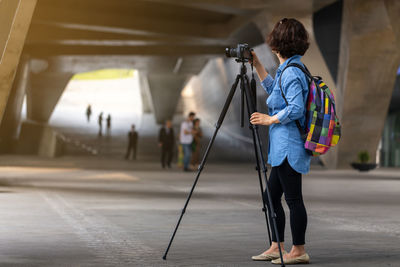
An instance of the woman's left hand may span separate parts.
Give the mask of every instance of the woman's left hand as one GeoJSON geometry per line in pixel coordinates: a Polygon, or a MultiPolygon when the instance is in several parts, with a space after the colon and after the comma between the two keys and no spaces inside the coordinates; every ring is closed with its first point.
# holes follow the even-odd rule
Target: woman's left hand
{"type": "Polygon", "coordinates": [[[272,116],[269,116],[269,115],[257,112],[256,112],[251,115],[250,122],[254,125],[264,125],[268,126],[275,123],[279,123],[279,121],[276,115],[272,116]]]}

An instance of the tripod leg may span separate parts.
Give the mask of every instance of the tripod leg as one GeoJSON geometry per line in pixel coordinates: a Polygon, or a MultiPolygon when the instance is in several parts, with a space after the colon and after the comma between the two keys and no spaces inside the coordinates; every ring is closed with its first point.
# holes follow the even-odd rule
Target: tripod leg
{"type": "Polygon", "coordinates": [[[224,119],[233,97],[240,79],[240,75],[237,75],[236,79],[231,88],[219,118],[215,126],[216,127],[213,135],[208,145],[204,155],[200,164],[198,168],[198,171],[194,182],[190,192],[188,196],[183,209],[180,216],[173,233],[163,257],[164,260],[166,260],[167,255],[181,221],[193,193],[195,187],[206,162],[208,155],[213,144],[217,134],[222,124],[224,119]]]}
{"type": "MultiPolygon", "coordinates": [[[[259,158],[257,151],[256,141],[255,132],[253,128],[254,127],[249,127],[252,133],[253,142],[256,161],[256,169],[258,173],[259,182],[260,186],[260,190],[262,199],[262,204],[263,206],[262,211],[264,212],[265,216],[267,229],[269,244],[270,245],[272,244],[270,228],[269,223],[269,218],[267,210],[265,203],[266,203],[264,195],[264,188],[262,180],[259,158]]],[[[241,96],[243,99],[241,99],[242,104],[244,102],[244,90],[245,90],[243,81],[242,83],[241,81],[240,87],[242,92],[241,91],[241,96]]],[[[248,116],[249,119],[251,115],[249,108],[247,108],[248,116]]],[[[243,112],[243,107],[242,110],[243,112]]]]}
{"type": "MultiPolygon", "coordinates": [[[[266,206],[265,204],[266,202],[264,195],[264,188],[261,176],[261,170],[259,162],[259,159],[257,151],[256,140],[255,133],[253,128],[251,128],[253,139],[254,148],[256,160],[257,162],[257,166],[256,166],[258,174],[260,187],[261,195],[262,197],[263,207],[262,209],[265,215],[267,229],[268,235],[269,245],[271,245],[272,244],[270,228],[269,223],[269,218],[266,206]]],[[[265,168],[262,169],[265,170],[265,168]]]]}
{"type": "MultiPolygon", "coordinates": [[[[280,240],[277,227],[276,216],[268,185],[267,171],[262,150],[262,146],[257,126],[251,124],[256,138],[255,137],[257,151],[259,160],[261,161],[261,165],[263,168],[264,177],[265,181],[265,190],[270,209],[269,212],[272,219],[272,223],[274,228],[275,235],[278,245],[279,252],[281,261],[281,266],[285,266],[284,264],[282,250],[280,244],[280,240]]],[[[253,102],[253,98],[251,94],[248,77],[244,74],[241,78],[241,81],[244,85],[246,100],[247,107],[250,114],[255,113],[255,105],[253,102]]]]}

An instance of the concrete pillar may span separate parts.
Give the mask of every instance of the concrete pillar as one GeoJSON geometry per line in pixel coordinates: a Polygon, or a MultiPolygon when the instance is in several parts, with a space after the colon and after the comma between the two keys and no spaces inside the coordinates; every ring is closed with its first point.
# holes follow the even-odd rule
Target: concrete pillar
{"type": "Polygon", "coordinates": [[[390,24],[395,36],[398,47],[400,47],[400,21],[399,17],[400,11],[400,1],[396,0],[385,0],[384,2],[387,12],[387,14],[389,18],[390,24]]]}
{"type": "Polygon", "coordinates": [[[151,96],[150,92],[148,79],[146,74],[138,71],[139,78],[140,92],[141,92],[142,104],[143,113],[152,113],[154,110],[151,100],[151,96]]]}
{"type": "Polygon", "coordinates": [[[31,74],[31,83],[29,88],[27,92],[27,118],[39,122],[48,122],[54,109],[66,87],[69,81],[73,75],[72,73],[64,73],[50,72],[51,71],[43,73],[37,74],[31,74]]]}
{"type": "Polygon", "coordinates": [[[0,54],[1,57],[0,62],[0,120],[2,119],[4,114],[16,71],[27,33],[36,4],[36,0],[2,0],[0,3],[0,54]]]}
{"type": "Polygon", "coordinates": [[[17,139],[18,135],[18,130],[20,125],[21,119],[21,114],[24,98],[27,88],[29,85],[29,56],[22,56],[19,64],[10,95],[9,96],[5,111],[2,122],[0,126],[0,145],[2,152],[11,152],[17,139]]]}
{"type": "Polygon", "coordinates": [[[163,123],[166,119],[172,119],[176,109],[181,92],[187,79],[186,75],[160,74],[148,74],[148,82],[156,120],[159,124],[163,123]]]}
{"type": "MultiPolygon", "coordinates": [[[[397,12],[395,16],[388,16],[393,10],[388,9],[384,1],[364,0],[356,0],[343,2],[343,16],[341,36],[338,78],[338,91],[337,104],[338,110],[341,115],[342,131],[342,137],[338,148],[338,167],[345,168],[349,167],[350,162],[356,161],[358,152],[362,150],[368,150],[372,160],[376,158],[376,153],[383,129],[396,77],[396,72],[400,63],[399,48],[396,38],[395,28],[400,24],[397,12]]],[[[399,6],[392,1],[386,1],[386,4],[399,6]]]]}

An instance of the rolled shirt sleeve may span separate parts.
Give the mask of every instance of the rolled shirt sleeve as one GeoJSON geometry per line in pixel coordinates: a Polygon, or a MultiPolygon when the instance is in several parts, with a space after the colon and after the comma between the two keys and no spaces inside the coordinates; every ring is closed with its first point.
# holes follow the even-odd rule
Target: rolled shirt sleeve
{"type": "Polygon", "coordinates": [[[267,94],[271,94],[273,82],[274,81],[270,74],[267,75],[267,76],[261,83],[262,86],[267,93],[267,94]]]}
{"type": "Polygon", "coordinates": [[[303,116],[304,110],[304,104],[303,99],[301,82],[297,77],[290,75],[286,76],[285,79],[282,79],[282,88],[285,94],[288,104],[284,109],[280,110],[277,114],[278,119],[282,124],[286,124],[292,121],[299,119],[303,116]]]}

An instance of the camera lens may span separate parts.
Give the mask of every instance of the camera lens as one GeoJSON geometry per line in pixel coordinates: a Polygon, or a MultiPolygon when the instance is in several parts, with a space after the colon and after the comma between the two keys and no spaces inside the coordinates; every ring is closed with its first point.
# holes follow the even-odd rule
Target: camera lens
{"type": "Polygon", "coordinates": [[[226,57],[230,57],[237,58],[238,60],[247,62],[247,61],[252,59],[252,55],[251,53],[252,49],[246,44],[237,44],[239,45],[235,48],[226,47],[225,52],[226,57]]]}
{"type": "Polygon", "coordinates": [[[232,49],[228,47],[225,49],[225,53],[226,57],[231,57],[230,50],[232,49]]]}
{"type": "Polygon", "coordinates": [[[225,49],[225,53],[227,57],[233,57],[238,58],[239,56],[238,49],[236,48],[229,48],[229,47],[225,49]]]}

